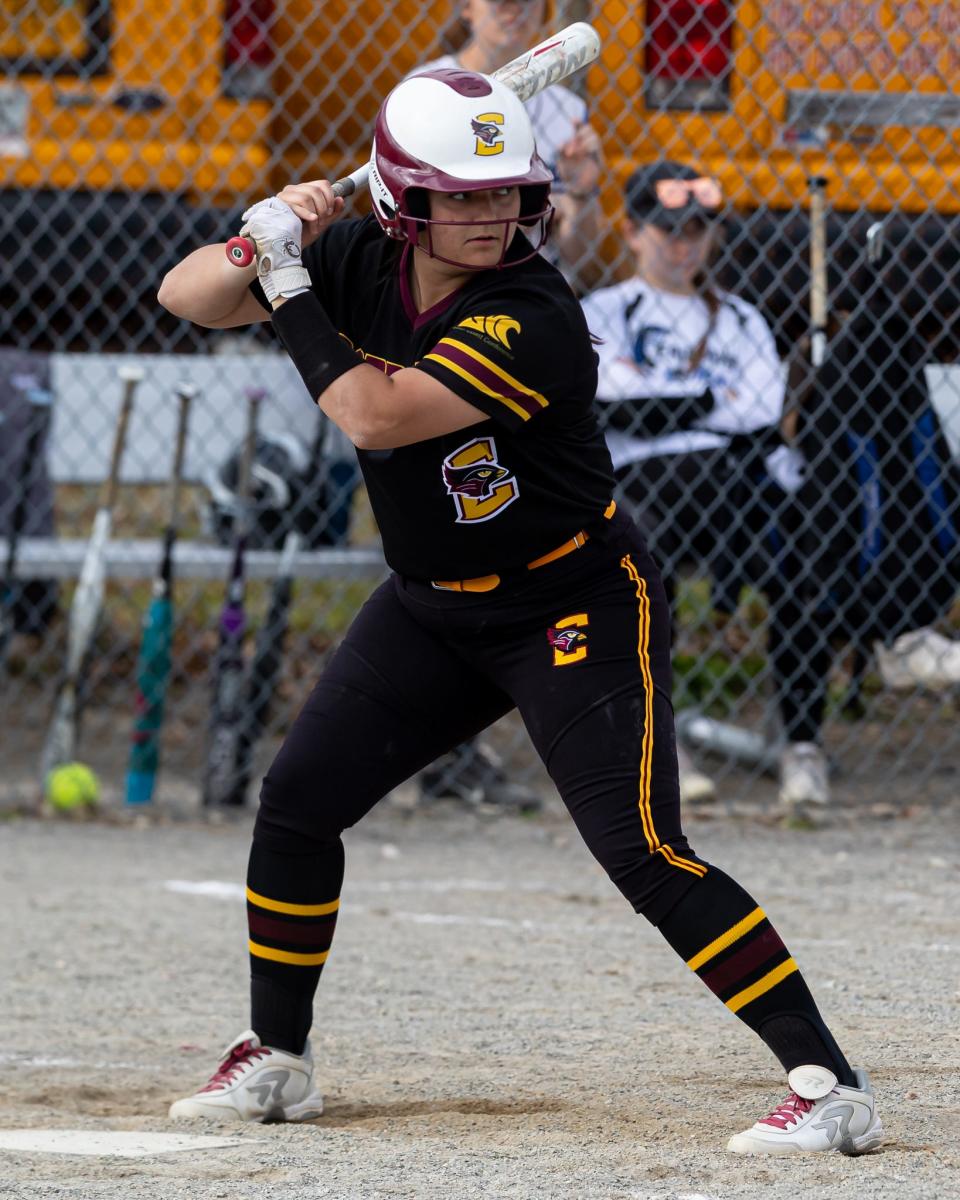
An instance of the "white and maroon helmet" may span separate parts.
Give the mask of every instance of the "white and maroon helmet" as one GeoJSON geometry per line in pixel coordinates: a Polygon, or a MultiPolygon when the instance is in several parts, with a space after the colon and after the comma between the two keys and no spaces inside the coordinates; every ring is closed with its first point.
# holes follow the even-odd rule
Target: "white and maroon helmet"
{"type": "MultiPolygon", "coordinates": [[[[491,77],[460,69],[434,69],[404,80],[388,95],[378,114],[370,164],[369,185],[375,215],[388,236],[417,245],[420,232],[428,232],[424,250],[434,258],[431,225],[494,225],[490,218],[482,221],[432,222],[424,190],[450,193],[519,186],[521,199],[519,224],[539,227],[539,236],[532,237],[530,254],[513,262],[526,261],[537,253],[546,239],[553,210],[548,198],[553,175],[537,154],[532,125],[524,106],[510,89],[491,77]]],[[[512,222],[504,220],[504,242],[497,266],[512,265],[504,262],[512,222]]]]}

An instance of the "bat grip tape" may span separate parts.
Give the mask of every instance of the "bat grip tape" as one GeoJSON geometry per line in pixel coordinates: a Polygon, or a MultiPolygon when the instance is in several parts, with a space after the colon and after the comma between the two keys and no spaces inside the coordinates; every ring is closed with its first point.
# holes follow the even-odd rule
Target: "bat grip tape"
{"type": "Polygon", "coordinates": [[[360,359],[339,334],[313,292],[305,292],[289,299],[272,311],[271,321],[283,345],[300,374],[312,397],[317,398],[342,375],[360,364],[360,359]]]}

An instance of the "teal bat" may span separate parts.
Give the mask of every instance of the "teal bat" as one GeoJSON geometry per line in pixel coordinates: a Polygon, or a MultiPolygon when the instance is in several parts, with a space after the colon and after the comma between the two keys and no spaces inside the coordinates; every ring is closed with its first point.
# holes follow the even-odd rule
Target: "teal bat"
{"type": "Polygon", "coordinates": [[[178,388],[179,411],[176,443],[170,482],[170,513],[164,536],[160,566],[154,584],[154,593],[145,618],[137,671],[137,694],[126,786],[126,803],[132,805],[149,804],[153,798],[159,762],[160,735],[163,722],[165,701],[172,663],[173,609],[172,593],[173,577],[173,551],[177,536],[179,519],[179,498],[186,439],[188,411],[196,389],[182,383],[178,388]]]}

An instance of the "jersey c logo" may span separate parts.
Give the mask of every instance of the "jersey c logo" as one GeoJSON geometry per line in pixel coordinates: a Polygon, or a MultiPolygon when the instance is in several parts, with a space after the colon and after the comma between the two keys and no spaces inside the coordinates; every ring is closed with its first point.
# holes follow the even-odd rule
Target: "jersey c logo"
{"type": "Polygon", "coordinates": [[[502,153],[504,149],[502,125],[505,119],[503,113],[492,113],[478,114],[476,119],[471,119],[471,126],[476,138],[474,154],[480,156],[489,156],[502,153]]]}
{"type": "Polygon", "coordinates": [[[471,317],[460,322],[457,328],[463,328],[476,331],[510,349],[509,336],[512,332],[521,332],[521,324],[513,318],[505,315],[492,315],[471,317]]]}
{"type": "Polygon", "coordinates": [[[486,521],[503,512],[519,495],[519,487],[509,470],[497,462],[494,438],[483,438],[470,441],[456,450],[443,461],[442,472],[447,493],[453,497],[457,508],[457,523],[486,521]]]}
{"type": "Polygon", "coordinates": [[[572,615],[561,620],[547,630],[547,641],[553,649],[553,665],[557,667],[581,661],[588,656],[588,640],[587,633],[583,631],[589,624],[588,614],[581,613],[572,615]]]}

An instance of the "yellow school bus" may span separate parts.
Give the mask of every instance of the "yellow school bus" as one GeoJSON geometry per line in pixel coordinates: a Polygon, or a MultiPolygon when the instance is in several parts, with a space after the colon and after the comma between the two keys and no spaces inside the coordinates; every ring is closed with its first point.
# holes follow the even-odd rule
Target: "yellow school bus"
{"type": "MultiPolygon", "coordinates": [[[[81,232],[121,230],[151,268],[143,280],[143,297],[174,256],[203,238],[226,237],[243,205],[298,178],[340,175],[364,160],[378,103],[407,70],[446,49],[459,5],[453,0],[78,0],[0,0],[0,250],[7,259],[55,218],[65,227],[47,249],[57,261],[49,268],[50,298],[41,321],[21,295],[16,322],[0,309],[0,340],[42,333],[84,245],[81,232]]],[[[807,177],[824,175],[833,212],[890,213],[925,222],[960,214],[960,163],[954,134],[960,115],[960,0],[551,0],[546,21],[553,27],[584,17],[596,23],[604,44],[599,60],[572,84],[585,97],[611,167],[602,199],[611,220],[619,211],[623,179],[636,162],[668,156],[695,163],[720,179],[733,206],[759,213],[790,213],[807,206],[807,177]]],[[[95,273],[127,296],[130,338],[150,335],[129,295],[138,288],[135,273],[92,260],[95,308],[106,300],[95,273]]]]}
{"type": "MultiPolygon", "coordinates": [[[[348,165],[365,151],[378,101],[405,72],[439,47],[438,32],[450,23],[452,0],[402,0],[389,6],[364,0],[79,0],[0,0],[0,56],[7,71],[0,87],[0,186],[185,191],[212,203],[230,203],[268,181],[321,167],[348,165]]],[[[720,178],[736,204],[788,207],[803,199],[809,174],[831,174],[835,206],[960,211],[955,130],[960,114],[960,3],[948,0],[607,0],[599,5],[560,3],[555,20],[593,12],[604,43],[601,58],[587,74],[585,91],[612,162],[624,170],[629,162],[665,154],[695,158],[720,178]]]]}
{"type": "Polygon", "coordinates": [[[723,183],[725,192],[737,206],[788,208],[805,201],[808,177],[819,174],[829,180],[831,205],[838,209],[960,212],[960,172],[955,133],[960,115],[960,6],[955,0],[649,0],[631,4],[607,1],[597,17],[604,47],[600,62],[589,72],[589,87],[611,153],[622,160],[668,156],[695,160],[723,183]]]}

